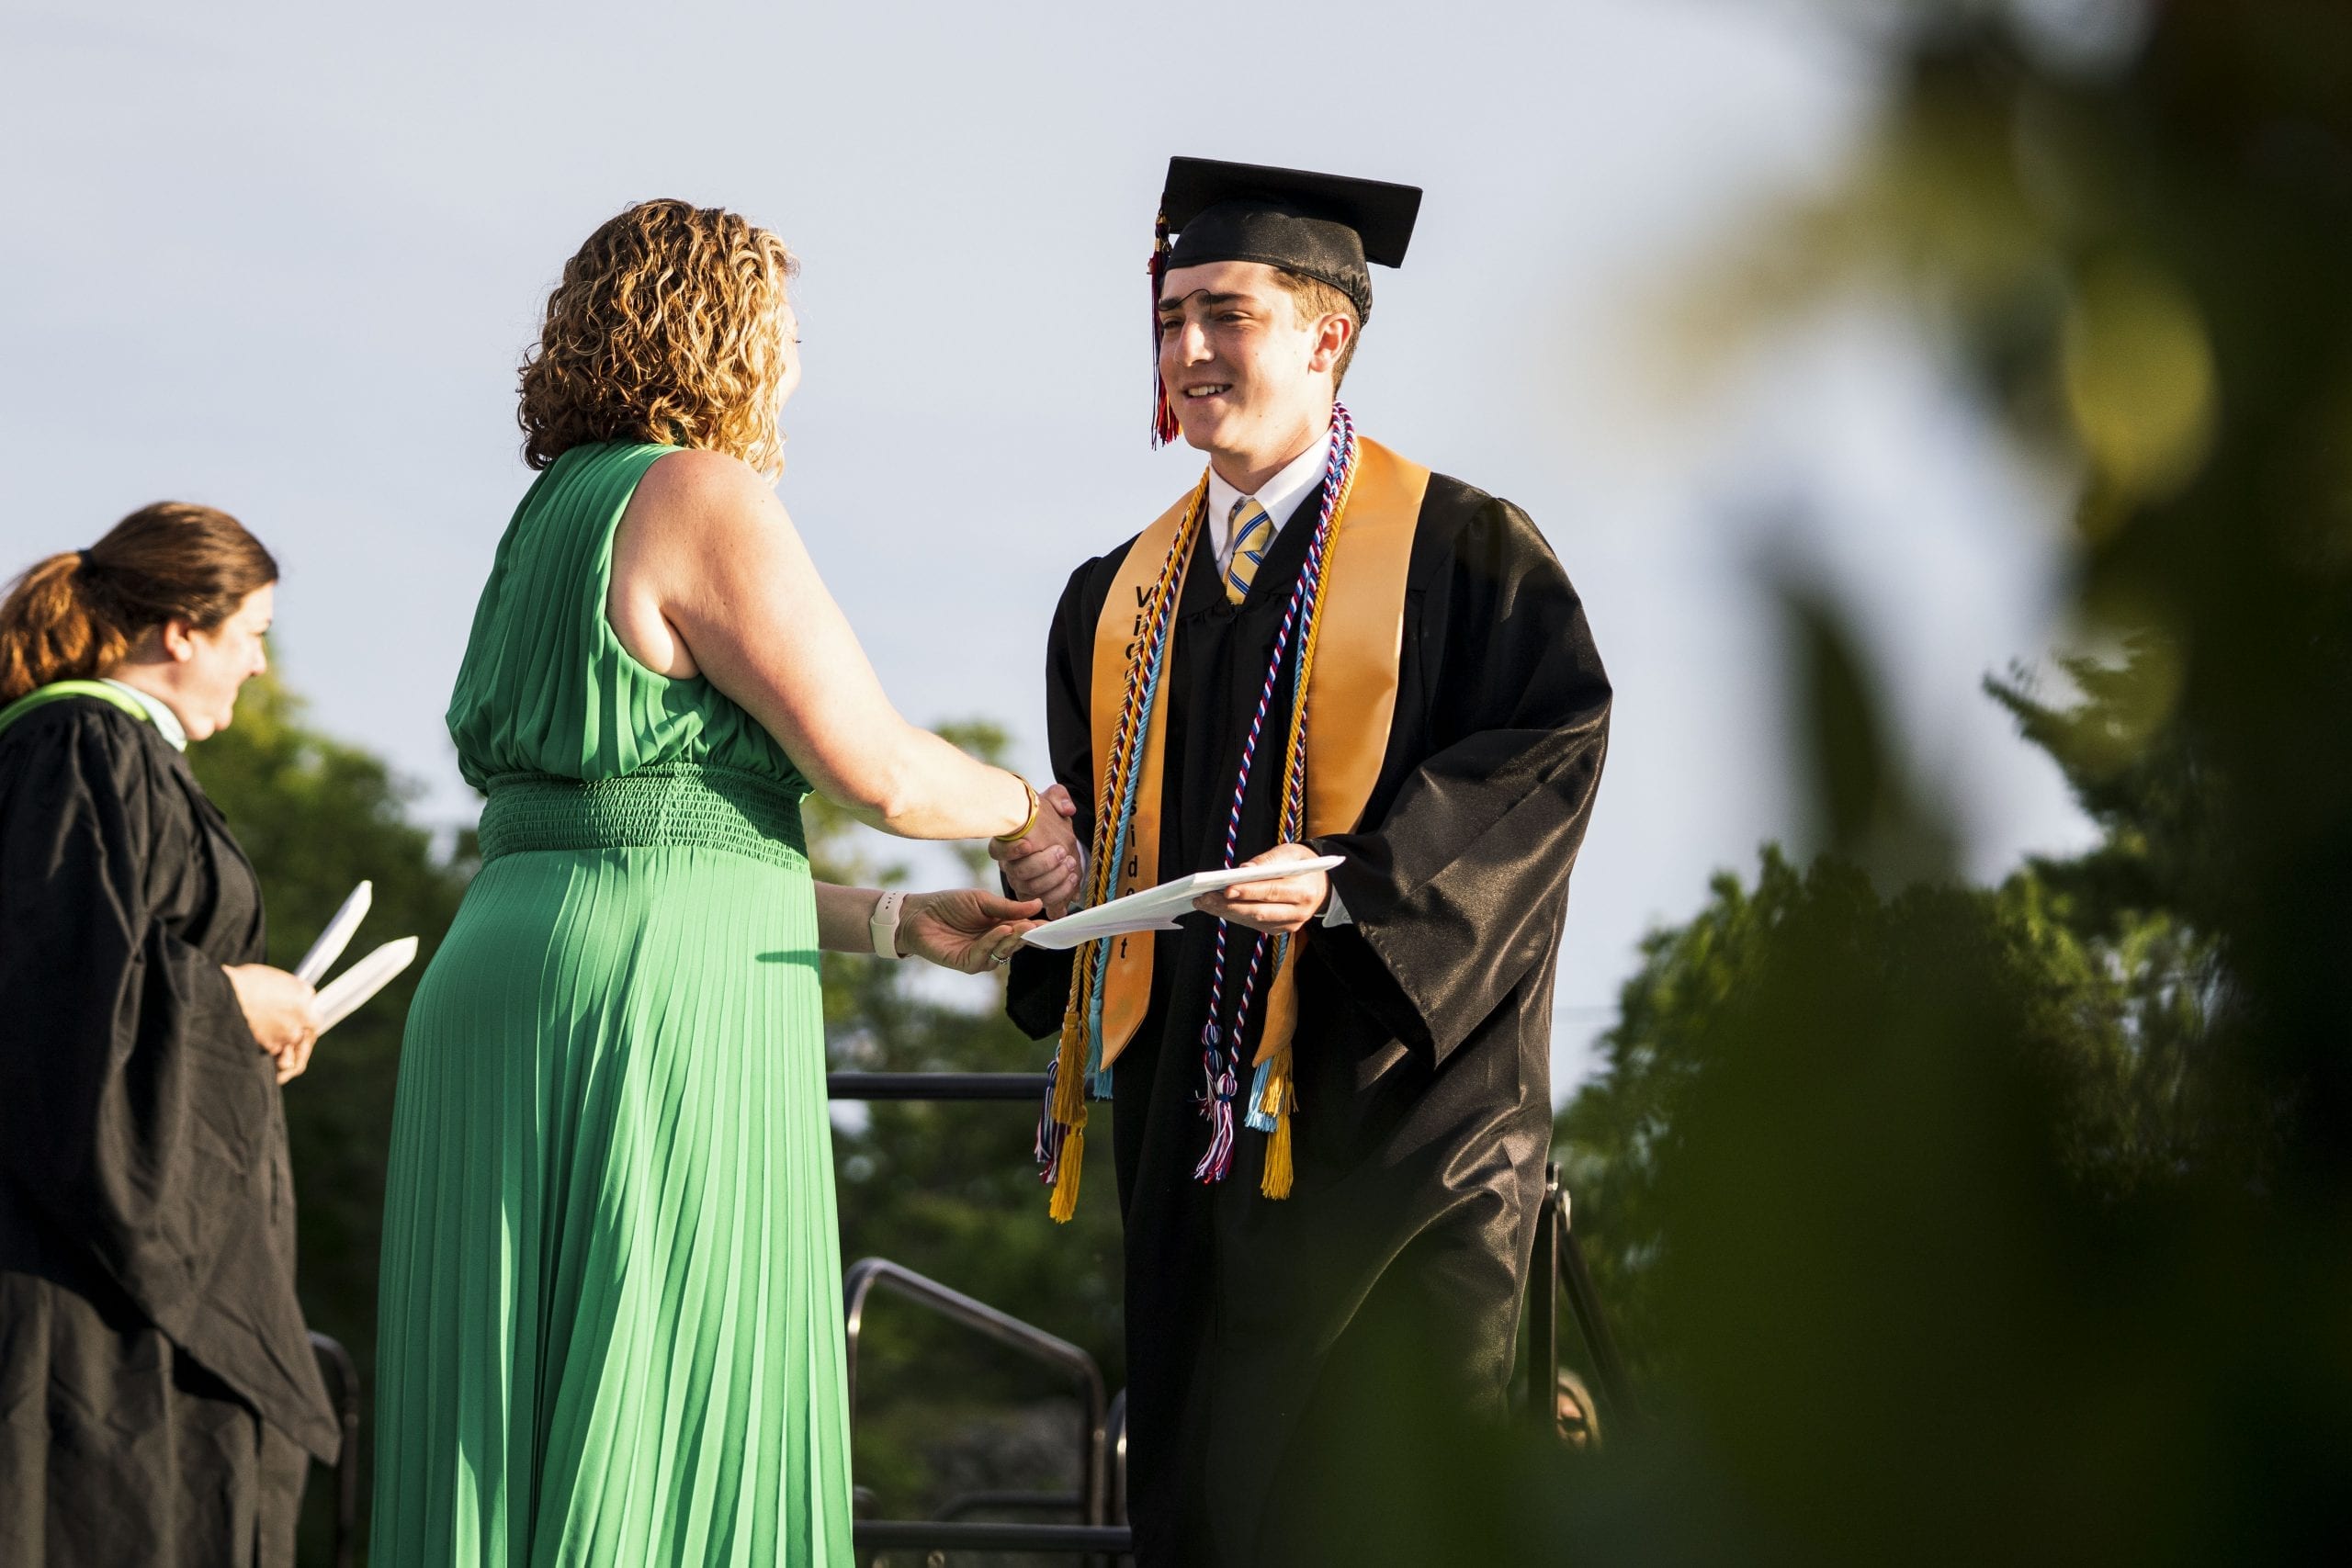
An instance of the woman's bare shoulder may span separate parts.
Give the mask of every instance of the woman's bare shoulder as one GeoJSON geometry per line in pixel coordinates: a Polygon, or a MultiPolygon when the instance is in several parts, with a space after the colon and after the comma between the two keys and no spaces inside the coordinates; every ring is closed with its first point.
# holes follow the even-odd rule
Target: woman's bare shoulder
{"type": "Polygon", "coordinates": [[[644,475],[625,513],[616,547],[616,566],[628,572],[662,560],[700,559],[713,563],[737,561],[747,553],[766,554],[791,535],[791,524],[767,478],[731,455],[684,448],[659,458],[644,475]]]}
{"type": "Polygon", "coordinates": [[[777,505],[770,479],[737,457],[715,451],[685,448],[667,454],[654,462],[640,479],[636,498],[662,510],[684,513],[729,513],[746,510],[774,512],[777,505]]]}

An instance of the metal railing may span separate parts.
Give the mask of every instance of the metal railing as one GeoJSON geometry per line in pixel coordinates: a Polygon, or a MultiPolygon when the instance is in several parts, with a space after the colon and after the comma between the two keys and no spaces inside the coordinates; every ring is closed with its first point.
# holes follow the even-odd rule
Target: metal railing
{"type": "Polygon", "coordinates": [[[844,1276],[844,1314],[848,1400],[854,1419],[858,1384],[858,1361],[868,1297],[880,1287],[1041,1362],[1071,1374],[1081,1391],[1083,1413],[1080,1435],[1081,1463],[1080,1513],[1085,1525],[1104,1523],[1107,1400],[1100,1371],[1092,1358],[1079,1347],[885,1258],[868,1258],[854,1265],[844,1276]]]}
{"type": "Polygon", "coordinates": [[[1040,1553],[1124,1557],[1132,1553],[1132,1534],[1125,1527],[1052,1525],[961,1521],[859,1521],[854,1528],[855,1546],[860,1554],[891,1550],[953,1551],[1040,1553]]]}
{"type": "Polygon", "coordinates": [[[937,1517],[942,1522],[962,1520],[968,1515],[986,1512],[1031,1513],[1075,1513],[1082,1511],[1085,1500],[1082,1493],[1051,1493],[1013,1490],[981,1490],[958,1495],[941,1506],[937,1517]]]}
{"type": "Polygon", "coordinates": [[[829,1075],[829,1099],[874,1101],[933,1101],[954,1102],[1016,1100],[1041,1104],[1046,1083],[1046,1074],[961,1073],[886,1073],[836,1072],[829,1075]]]}
{"type": "Polygon", "coordinates": [[[332,1469],[335,1500],[331,1549],[333,1568],[352,1568],[357,1531],[361,1460],[361,1385],[356,1365],[347,1350],[335,1338],[313,1331],[308,1337],[338,1416],[342,1440],[336,1463],[332,1469]]]}
{"type": "Polygon", "coordinates": [[[1560,1362],[1558,1311],[1560,1294],[1564,1292],[1591,1361],[1598,1401],[1613,1427],[1639,1419],[1621,1358],[1571,1225],[1571,1203],[1555,1164],[1548,1166],[1528,1279],[1525,1317],[1529,1325],[1525,1416],[1539,1427],[1549,1427],[1556,1419],[1560,1362]]]}
{"type": "Polygon", "coordinates": [[[1127,1466],[1128,1462],[1127,1394],[1123,1387],[1114,1398],[1107,1419],[1109,1433],[1108,1464],[1110,1478],[1109,1518],[1125,1524],[1128,1517],[1127,1466]]]}
{"type": "MultiPolygon", "coordinates": [[[[1082,1348],[895,1262],[871,1257],[854,1265],[844,1275],[845,1359],[849,1402],[854,1418],[859,1356],[869,1298],[878,1288],[1069,1375],[1080,1390],[1083,1411],[1080,1439],[1080,1488],[1078,1494],[990,1492],[966,1495],[950,1503],[937,1520],[855,1520],[853,1536],[860,1561],[888,1550],[1032,1552],[1116,1560],[1132,1552],[1132,1532],[1122,1524],[1125,1491],[1125,1395],[1107,1404],[1100,1369],[1082,1348]],[[956,1516],[981,1511],[1072,1510],[1080,1523],[978,1521],[956,1516]],[[1112,1466],[1114,1426],[1117,1466],[1112,1466]]],[[[829,1076],[830,1098],[867,1101],[1039,1102],[1047,1082],[1043,1074],[835,1073],[829,1076]]]]}

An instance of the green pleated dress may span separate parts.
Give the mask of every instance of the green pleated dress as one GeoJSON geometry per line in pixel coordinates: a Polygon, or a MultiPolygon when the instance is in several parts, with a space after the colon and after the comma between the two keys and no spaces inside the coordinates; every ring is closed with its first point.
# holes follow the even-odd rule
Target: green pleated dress
{"type": "Polygon", "coordinates": [[[605,445],[567,451],[533,486],[506,531],[478,611],[447,718],[466,778],[488,793],[480,829],[483,864],[418,991],[406,1026],[389,1170],[380,1292],[372,1562],[379,1568],[487,1564],[826,1564],[850,1562],[849,1447],[815,908],[798,813],[807,784],[769,734],[706,681],[660,677],[622,649],[605,615],[615,530],[637,482],[668,447],[605,445]]]}

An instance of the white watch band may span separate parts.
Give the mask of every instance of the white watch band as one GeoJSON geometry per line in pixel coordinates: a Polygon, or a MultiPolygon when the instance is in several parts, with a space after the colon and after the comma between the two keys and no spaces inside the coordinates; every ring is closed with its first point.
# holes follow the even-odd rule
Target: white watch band
{"type": "Polygon", "coordinates": [[[869,929],[875,955],[896,960],[902,956],[898,951],[897,937],[900,910],[907,895],[897,891],[884,891],[880,896],[869,919],[869,929]]]}

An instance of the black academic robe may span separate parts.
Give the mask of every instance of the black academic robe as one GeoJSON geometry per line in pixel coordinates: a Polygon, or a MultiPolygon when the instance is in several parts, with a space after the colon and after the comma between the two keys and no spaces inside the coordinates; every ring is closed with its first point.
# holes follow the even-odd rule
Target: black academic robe
{"type": "Polygon", "coordinates": [[[148,723],[93,699],[65,699],[30,712],[0,735],[0,1561],[60,1564],[266,1562],[288,1555],[307,1451],[331,1462],[340,1438],[295,1295],[293,1197],[280,1093],[221,966],[262,959],[264,914],[254,873],[180,755],[148,723]]]}
{"type": "MultiPolygon", "coordinates": [[[[1397,702],[1384,763],[1358,831],[1311,841],[1347,861],[1330,878],[1353,924],[1311,929],[1299,966],[1294,1193],[1283,1201],[1259,1193],[1266,1136],[1244,1131],[1228,1179],[1204,1186],[1192,1174],[1206,1145],[1201,1043],[1216,922],[1197,913],[1157,939],[1149,1010],[1115,1067],[1111,1120],[1125,1240],[1130,1512],[1144,1564],[1381,1562],[1384,1509],[1417,1507],[1445,1414],[1499,1407],[1506,1392],[1551,1126],[1549,1016],[1568,882],[1601,772],[1611,696],[1578,599],[1544,539],[1517,507],[1440,475],[1425,496],[1408,570],[1397,702]]],[[[1169,705],[1159,877],[1218,866],[1242,740],[1320,493],[1286,522],[1243,605],[1228,606],[1204,532],[1184,587],[1164,700],[1169,705]]],[[[1057,607],[1047,656],[1048,728],[1057,777],[1081,804],[1079,836],[1087,840],[1095,789],[1089,707],[1096,624],[1126,546],[1077,570],[1057,607]]],[[[1034,1037],[1057,1032],[1067,995],[1069,956],[1025,949],[1012,963],[1007,1010],[1034,1037]]],[[[1273,844],[1279,754],[1261,753],[1245,809],[1240,859],[1273,844]]],[[[1227,993],[1238,983],[1250,933],[1235,927],[1227,993]]],[[[1287,733],[1288,673],[1267,743],[1287,733]]],[[[1349,714],[1315,712],[1313,726],[1345,724],[1349,714]]],[[[1097,1175],[1080,1201],[1104,1201],[1097,1175]]]]}

